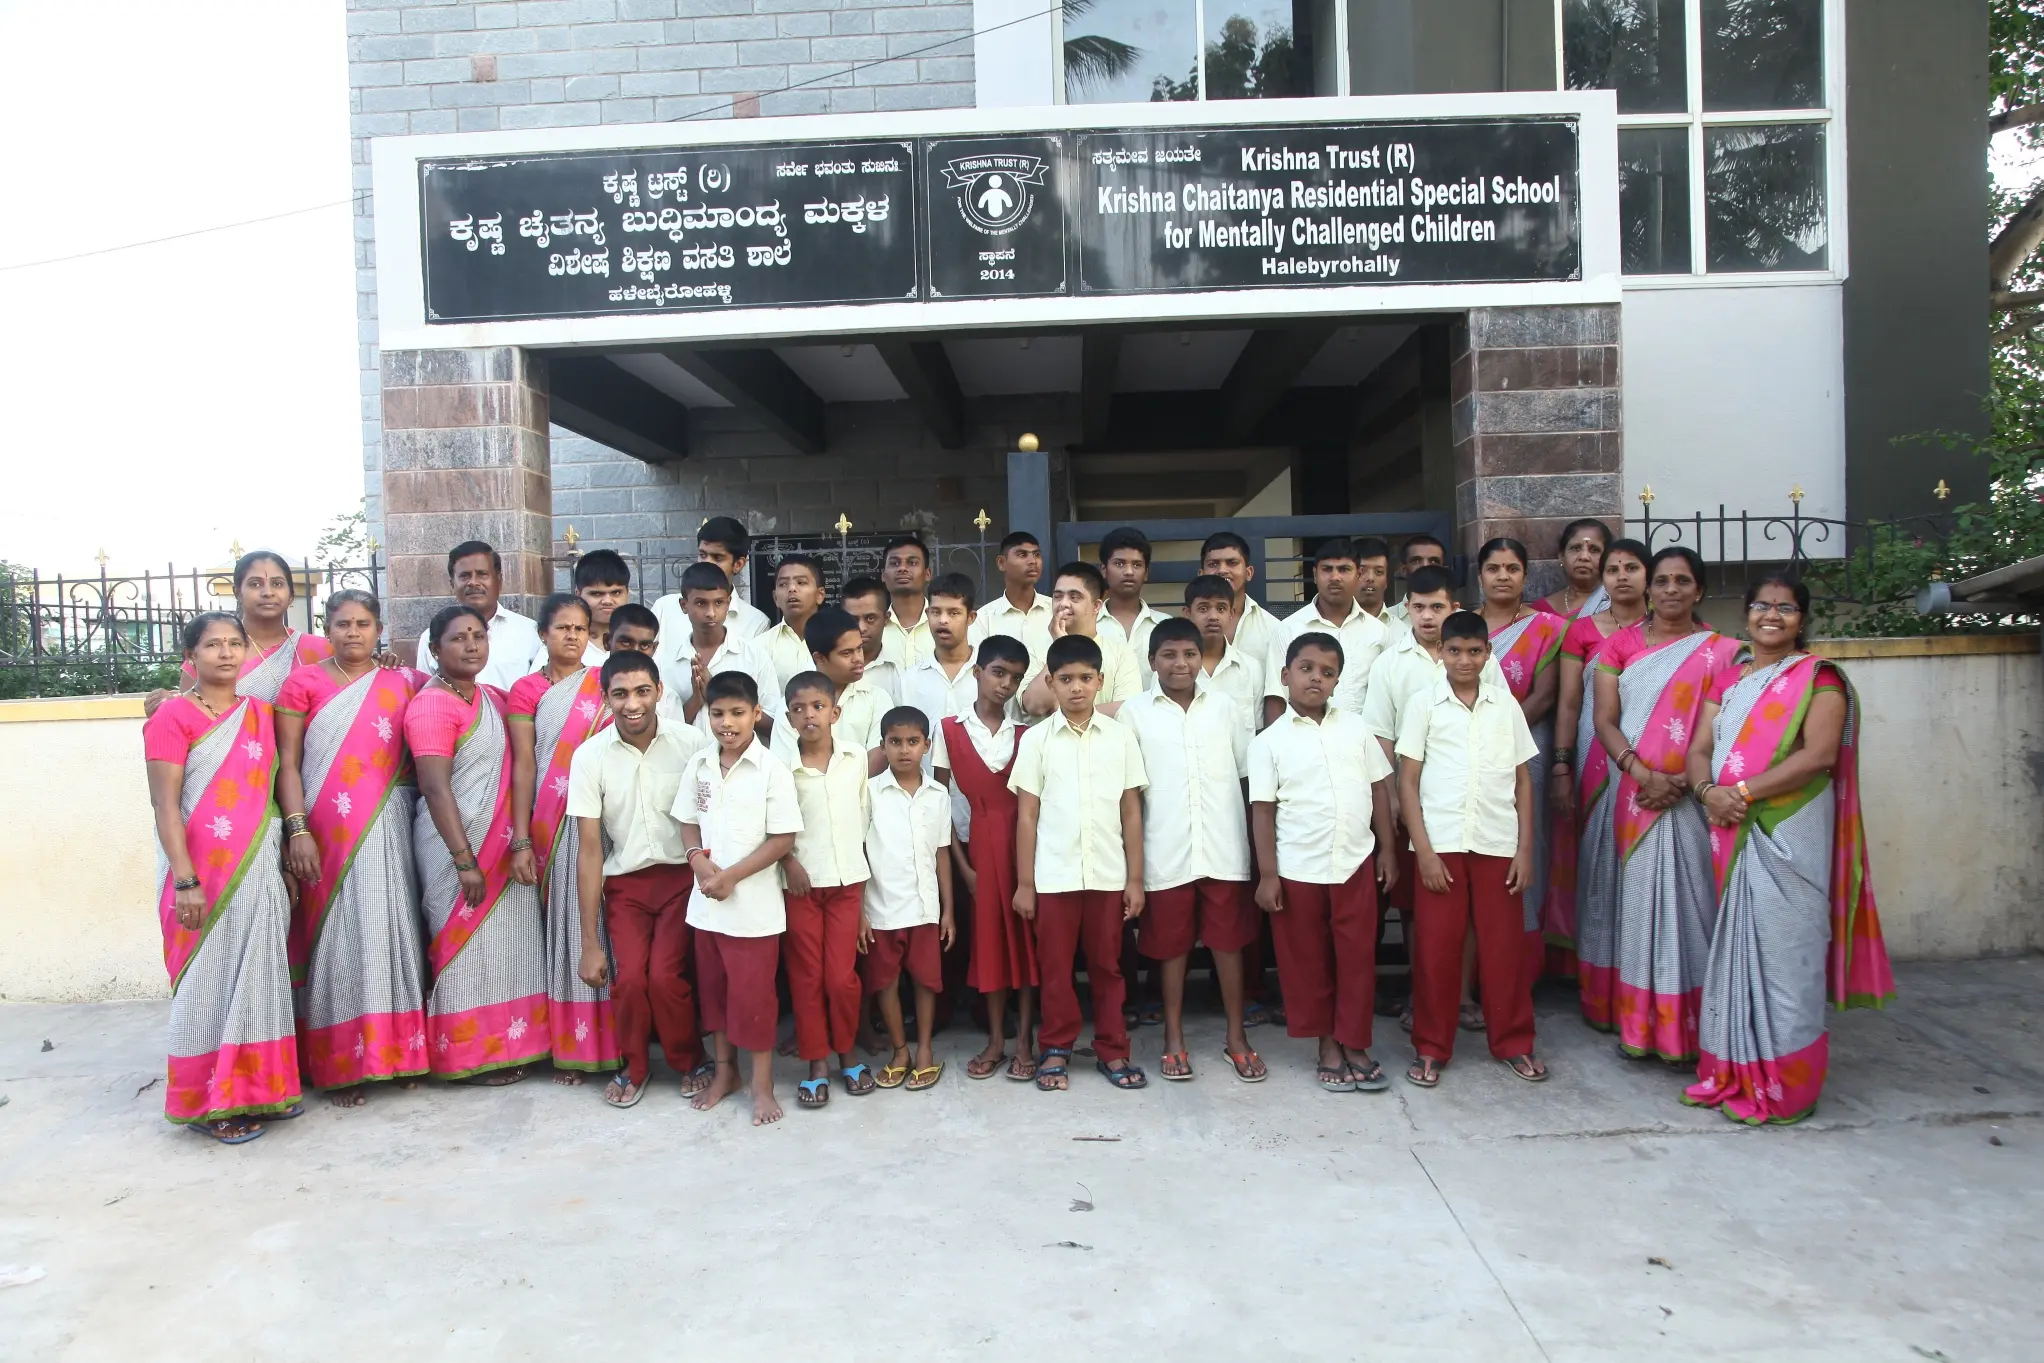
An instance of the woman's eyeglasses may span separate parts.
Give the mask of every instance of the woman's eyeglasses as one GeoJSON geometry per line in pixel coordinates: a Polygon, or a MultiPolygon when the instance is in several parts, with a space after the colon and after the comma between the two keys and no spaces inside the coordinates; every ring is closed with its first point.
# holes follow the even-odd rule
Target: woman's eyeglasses
{"type": "Polygon", "coordinates": [[[1748,609],[1749,613],[1762,614],[1771,614],[1784,618],[1792,617],[1801,613],[1801,609],[1795,602],[1773,602],[1757,601],[1749,604],[1748,609]]]}

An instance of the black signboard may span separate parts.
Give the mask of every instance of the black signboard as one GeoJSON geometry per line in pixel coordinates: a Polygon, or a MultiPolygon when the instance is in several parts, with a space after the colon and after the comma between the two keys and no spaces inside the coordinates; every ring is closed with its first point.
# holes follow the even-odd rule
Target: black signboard
{"type": "Polygon", "coordinates": [[[893,301],[917,297],[913,149],[907,141],[622,151],[425,162],[420,165],[425,292],[428,322],[893,301]]]}
{"type": "Polygon", "coordinates": [[[1081,131],[882,141],[581,152],[420,163],[425,299],[429,323],[891,302],[1393,284],[1564,281],[1582,278],[1579,128],[1571,116],[1531,116],[1411,122],[1081,131]]]}
{"type": "Polygon", "coordinates": [[[1042,296],[1066,293],[1066,176],[1062,139],[1052,136],[930,140],[917,145],[922,160],[928,218],[925,249],[929,298],[1042,296]]]}
{"type": "Polygon", "coordinates": [[[1581,277],[1577,127],[1571,120],[1504,120],[1365,125],[1183,129],[1079,134],[1075,140],[1080,293],[1135,294],[1161,291],[1368,284],[1571,280],[1581,277]]]}

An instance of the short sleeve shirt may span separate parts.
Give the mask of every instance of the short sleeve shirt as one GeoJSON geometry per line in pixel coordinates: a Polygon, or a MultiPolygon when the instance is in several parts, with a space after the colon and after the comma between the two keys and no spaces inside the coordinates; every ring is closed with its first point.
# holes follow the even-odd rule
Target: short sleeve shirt
{"type": "Polygon", "coordinates": [[[1376,738],[1360,717],[1331,705],[1318,723],[1290,708],[1251,742],[1249,750],[1249,798],[1252,803],[1274,803],[1278,869],[1283,878],[1314,884],[1342,884],[1351,878],[1375,849],[1372,785],[1390,774],[1391,766],[1376,738]]]}
{"type": "Polygon", "coordinates": [[[1400,719],[1397,752],[1402,758],[1423,762],[1420,778],[1420,810],[1432,850],[1509,857],[1518,851],[1519,823],[1516,804],[1517,770],[1538,752],[1520,705],[1501,683],[1480,682],[1473,706],[1460,701],[1444,674],[1431,688],[1414,695],[1400,719]]]}
{"type": "Polygon", "coordinates": [[[579,746],[571,759],[566,813],[578,818],[599,820],[611,843],[603,863],[604,876],[625,875],[658,864],[680,864],[686,860],[686,849],[673,810],[684,774],[692,758],[709,743],[692,727],[669,725],[662,720],[644,752],[625,740],[613,724],[595,732],[579,746]]]}
{"type": "Polygon", "coordinates": [[[941,922],[941,899],[937,855],[951,843],[949,795],[935,781],[924,779],[912,794],[901,787],[890,768],[869,780],[870,812],[865,838],[865,854],[872,873],[865,890],[863,914],[876,931],[906,928],[941,922]]]}
{"type": "Polygon", "coordinates": [[[1183,708],[1154,685],[1122,708],[1115,719],[1135,733],[1149,783],[1144,792],[1144,883],[1147,890],[1169,889],[1203,879],[1243,882],[1250,877],[1250,861],[1246,812],[1242,791],[1250,735],[1236,703],[1217,689],[1196,694],[1190,706],[1183,708]]]}
{"type": "Polygon", "coordinates": [[[870,800],[867,784],[867,750],[837,738],[825,769],[819,772],[803,763],[798,749],[790,766],[803,826],[796,834],[795,857],[815,887],[823,888],[858,884],[869,878],[864,848],[870,800]]]}
{"type": "Polygon", "coordinates": [[[1331,703],[1355,715],[1361,716],[1375,659],[1395,641],[1389,626],[1352,604],[1348,618],[1340,623],[1328,621],[1312,601],[1284,620],[1274,635],[1266,661],[1266,697],[1284,699],[1287,693],[1282,677],[1285,655],[1291,643],[1303,633],[1318,632],[1335,636],[1343,651],[1343,663],[1331,703]]]}
{"type": "MultiPolygon", "coordinates": [[[[801,831],[802,818],[792,776],[785,765],[755,738],[726,773],[717,745],[706,746],[691,758],[675,800],[674,814],[678,823],[697,825],[713,862],[727,868],[757,850],[770,836],[801,831]]],[[[781,869],[777,863],[739,882],[725,900],[710,899],[698,883],[692,891],[686,918],[690,926],[735,937],[776,936],[786,929],[781,869]]]]}
{"type": "Polygon", "coordinates": [[[1148,785],[1140,748],[1131,730],[1096,711],[1083,731],[1073,727],[1060,710],[1026,732],[1010,772],[1009,789],[1039,797],[1034,867],[1035,889],[1040,893],[1122,890],[1129,881],[1120,814],[1121,794],[1148,785]]]}

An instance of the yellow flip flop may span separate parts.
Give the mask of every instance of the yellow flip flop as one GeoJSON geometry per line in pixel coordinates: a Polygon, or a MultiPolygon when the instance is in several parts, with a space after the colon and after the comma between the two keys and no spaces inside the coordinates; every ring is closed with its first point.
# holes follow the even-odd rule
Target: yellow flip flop
{"type": "Polygon", "coordinates": [[[878,1067],[875,1083],[880,1088],[891,1089],[901,1087],[910,1074],[910,1066],[906,1065],[885,1064],[878,1067]]]}
{"type": "Polygon", "coordinates": [[[941,1079],[944,1067],[943,1061],[930,1067],[915,1069],[909,1075],[906,1084],[907,1091],[920,1091],[935,1086],[941,1079]]]}

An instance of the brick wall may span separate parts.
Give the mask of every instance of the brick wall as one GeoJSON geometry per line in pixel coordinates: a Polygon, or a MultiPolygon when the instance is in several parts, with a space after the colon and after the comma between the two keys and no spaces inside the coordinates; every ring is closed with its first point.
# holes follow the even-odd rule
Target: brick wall
{"type": "Polygon", "coordinates": [[[392,135],[665,121],[683,118],[807,114],[968,106],[974,102],[970,4],[948,0],[522,0],[516,3],[441,4],[399,0],[347,0],[351,114],[361,402],[368,519],[383,539],[382,428],[369,138],[392,135]],[[945,43],[929,53],[848,72],[846,68],[928,48],[945,43]]]}

